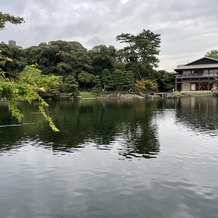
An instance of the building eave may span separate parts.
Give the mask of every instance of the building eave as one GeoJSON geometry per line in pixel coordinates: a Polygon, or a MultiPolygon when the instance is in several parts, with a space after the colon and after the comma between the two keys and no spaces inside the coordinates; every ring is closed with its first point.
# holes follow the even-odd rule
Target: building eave
{"type": "Polygon", "coordinates": [[[173,69],[177,72],[183,70],[187,70],[202,69],[209,69],[218,68],[218,63],[216,64],[208,64],[192,65],[178,65],[176,69],[173,69]]]}

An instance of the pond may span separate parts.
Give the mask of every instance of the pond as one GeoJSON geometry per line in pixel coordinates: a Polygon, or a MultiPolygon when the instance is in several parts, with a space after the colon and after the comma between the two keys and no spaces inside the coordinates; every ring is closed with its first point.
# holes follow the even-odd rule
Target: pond
{"type": "Polygon", "coordinates": [[[140,217],[153,218],[217,218],[218,209],[218,98],[208,97],[191,97],[178,100],[161,100],[97,101],[84,100],[76,102],[50,102],[50,113],[61,132],[53,133],[36,109],[25,104],[18,104],[25,115],[24,121],[20,124],[10,117],[6,103],[0,101],[0,217],[5,218],[97,218],[108,217],[125,218],[140,217]]]}

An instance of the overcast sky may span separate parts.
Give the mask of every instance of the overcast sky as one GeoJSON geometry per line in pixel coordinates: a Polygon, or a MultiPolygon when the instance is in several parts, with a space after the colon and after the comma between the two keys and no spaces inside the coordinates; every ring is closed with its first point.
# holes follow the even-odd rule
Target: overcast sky
{"type": "Polygon", "coordinates": [[[0,41],[7,42],[10,40],[16,40],[17,44],[25,48],[33,45],[37,45],[41,42],[47,42],[60,39],[70,41],[77,41],[90,50],[94,45],[104,44],[105,45],[114,45],[117,49],[120,45],[116,41],[116,36],[122,33],[138,34],[144,29],[149,29],[155,33],[161,34],[161,48],[159,68],[165,70],[172,71],[179,64],[184,64],[193,61],[202,57],[209,51],[213,49],[218,49],[218,0],[116,0],[0,0],[1,4],[1,12],[24,17],[26,22],[20,25],[14,25],[8,24],[4,30],[0,32],[0,41]]]}

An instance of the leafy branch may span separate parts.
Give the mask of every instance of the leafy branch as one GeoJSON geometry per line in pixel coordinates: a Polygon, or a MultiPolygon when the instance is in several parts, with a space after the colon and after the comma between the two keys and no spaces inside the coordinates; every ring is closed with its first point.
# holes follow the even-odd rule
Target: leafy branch
{"type": "MultiPolygon", "coordinates": [[[[48,104],[44,100],[38,93],[40,91],[46,91],[47,89],[58,85],[59,77],[52,75],[53,76],[46,75],[42,75],[40,71],[33,66],[26,66],[24,70],[21,72],[17,78],[10,79],[5,77],[4,72],[1,71],[0,78],[0,97],[3,98],[9,102],[9,108],[12,115],[14,117],[20,122],[22,121],[23,115],[19,109],[16,104],[17,101],[25,101],[38,107],[38,109],[45,119],[49,124],[53,131],[58,132],[59,130],[55,125],[47,110],[48,104]]],[[[5,63],[4,58],[0,55],[0,63],[5,63]]]]}

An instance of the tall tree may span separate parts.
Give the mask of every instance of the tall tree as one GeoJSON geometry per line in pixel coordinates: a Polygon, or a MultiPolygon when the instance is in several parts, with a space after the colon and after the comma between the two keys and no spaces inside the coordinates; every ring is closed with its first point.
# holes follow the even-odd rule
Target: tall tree
{"type": "Polygon", "coordinates": [[[27,60],[25,56],[24,50],[15,46],[11,45],[8,45],[4,43],[1,43],[0,45],[0,49],[2,53],[2,55],[9,58],[13,60],[14,61],[7,62],[2,68],[3,71],[8,73],[8,76],[16,75],[24,69],[24,68],[27,64],[27,60]]]}
{"type": "Polygon", "coordinates": [[[122,61],[126,63],[127,70],[131,70],[135,73],[135,77],[138,79],[144,78],[149,76],[150,73],[152,73],[154,68],[158,66],[158,62],[159,62],[158,58],[156,56],[159,54],[160,50],[159,51],[160,45],[160,34],[156,34],[152,32],[149,30],[143,30],[142,32],[137,35],[133,35],[128,33],[123,33],[117,36],[116,39],[122,43],[124,43],[127,45],[122,49],[120,50],[120,54],[119,56],[121,57],[122,61]]]}
{"type": "Polygon", "coordinates": [[[47,74],[51,73],[65,77],[66,77],[70,74],[76,76],[82,71],[92,72],[91,60],[88,54],[87,49],[82,46],[79,42],[72,41],[68,42],[66,41],[58,40],[56,41],[52,41],[48,43],[42,43],[37,46],[33,46],[29,48],[25,49],[28,60],[28,64],[37,64],[42,73],[47,74]]]}
{"type": "Polygon", "coordinates": [[[96,75],[101,75],[105,69],[108,69],[111,73],[115,68],[115,56],[116,52],[114,47],[112,46],[106,47],[108,46],[102,45],[99,45],[95,46],[89,51],[89,55],[92,61],[92,65],[94,69],[94,72],[92,72],[96,75]]]}
{"type": "Polygon", "coordinates": [[[79,94],[78,87],[78,83],[75,78],[74,76],[70,75],[64,80],[64,82],[62,86],[63,91],[69,93],[71,93],[72,96],[77,96],[79,94]]]}
{"type": "Polygon", "coordinates": [[[95,77],[94,75],[84,71],[80,72],[78,75],[78,79],[80,87],[80,88],[84,88],[84,89],[88,88],[92,88],[94,86],[95,82],[95,77]]]}
{"type": "Polygon", "coordinates": [[[113,88],[113,80],[112,75],[108,69],[104,69],[101,77],[101,81],[103,88],[105,91],[112,90],[113,88]]]}

